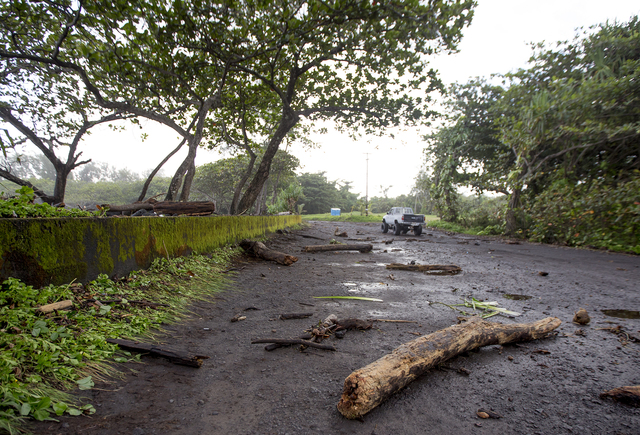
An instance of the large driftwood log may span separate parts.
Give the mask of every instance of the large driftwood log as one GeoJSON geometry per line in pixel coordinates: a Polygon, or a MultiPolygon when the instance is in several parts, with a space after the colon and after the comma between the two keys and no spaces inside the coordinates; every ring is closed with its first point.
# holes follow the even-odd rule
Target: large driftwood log
{"type": "Polygon", "coordinates": [[[478,317],[473,317],[464,323],[447,328],[422,337],[402,345],[389,354],[354,372],[345,379],[343,392],[337,407],[344,416],[351,419],[359,418],[370,411],[396,392],[430,369],[462,353],[489,345],[503,344],[543,338],[562,323],[559,319],[550,317],[534,323],[505,325],[486,321],[478,317]]]}
{"type": "Polygon", "coordinates": [[[119,339],[107,339],[106,341],[113,344],[117,344],[122,349],[140,352],[148,353],[155,356],[163,357],[169,359],[172,363],[194,367],[200,367],[202,364],[204,359],[208,359],[208,356],[186,354],[186,353],[172,349],[162,348],[156,345],[134,341],[119,339]]]}
{"type": "Polygon", "coordinates": [[[262,242],[248,240],[244,239],[239,243],[240,247],[247,252],[265,260],[274,261],[280,264],[286,265],[290,265],[299,260],[297,257],[269,249],[262,242]]]}
{"type": "Polygon", "coordinates": [[[303,252],[317,252],[332,251],[353,250],[357,250],[363,253],[370,252],[373,247],[371,244],[331,244],[329,245],[316,245],[306,246],[303,248],[303,252]]]}
{"type": "Polygon", "coordinates": [[[215,203],[208,201],[180,202],[165,201],[160,202],[144,202],[122,205],[103,205],[102,208],[108,208],[109,212],[122,212],[129,213],[141,210],[152,210],[158,214],[198,215],[205,215],[215,213],[215,203]]]}
{"type": "Polygon", "coordinates": [[[636,407],[640,407],[640,386],[623,386],[625,387],[620,387],[601,393],[600,396],[602,398],[611,398],[616,401],[630,405],[636,407]]]}

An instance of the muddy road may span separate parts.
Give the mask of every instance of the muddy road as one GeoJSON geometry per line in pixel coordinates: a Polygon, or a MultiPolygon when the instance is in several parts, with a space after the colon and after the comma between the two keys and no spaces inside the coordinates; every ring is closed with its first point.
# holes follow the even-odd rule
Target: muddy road
{"type": "Polygon", "coordinates": [[[211,302],[195,305],[193,319],[171,326],[162,340],[166,345],[211,357],[198,369],[174,365],[160,358],[143,357],[144,364],[127,364],[132,371],[122,380],[96,386],[87,396],[98,412],[90,417],[64,418],[58,423],[45,423],[32,427],[39,434],[375,434],[379,435],[420,434],[640,434],[640,410],[598,397],[601,392],[615,387],[640,384],[640,343],[631,340],[640,335],[639,298],[640,257],[524,243],[512,244],[505,240],[452,234],[427,229],[421,236],[382,234],[378,224],[312,222],[307,228],[271,237],[266,243],[270,248],[297,256],[299,261],[288,267],[247,257],[240,259],[233,286],[211,302]],[[336,410],[344,380],[351,372],[387,354],[402,343],[457,323],[459,313],[439,303],[456,304],[472,297],[499,302],[500,306],[523,314],[516,318],[496,316],[488,320],[506,323],[533,322],[552,315],[563,321],[556,334],[543,340],[501,347],[491,346],[458,357],[421,377],[358,421],[347,420],[336,410]],[[375,322],[372,330],[347,332],[344,339],[328,338],[338,351],[286,347],[267,352],[262,344],[251,344],[252,338],[295,337],[330,314],[363,319],[402,319],[416,323],[375,322]],[[386,270],[388,262],[425,264],[457,264],[463,273],[451,276],[431,276],[420,273],[386,270]],[[302,253],[302,246],[327,243],[335,238],[350,244],[372,239],[373,252],[302,253]],[[587,309],[592,321],[586,327],[572,323],[574,312],[581,308],[587,309]],[[376,297],[384,302],[312,298],[332,295],[376,297]],[[475,415],[479,408],[491,409],[503,417],[483,420],[475,415]],[[308,319],[278,320],[280,313],[313,313],[308,319]],[[336,227],[348,233],[347,239],[333,236],[336,227]],[[619,326],[633,336],[612,333],[610,329],[619,326]],[[247,319],[230,323],[237,313],[247,319]]]}

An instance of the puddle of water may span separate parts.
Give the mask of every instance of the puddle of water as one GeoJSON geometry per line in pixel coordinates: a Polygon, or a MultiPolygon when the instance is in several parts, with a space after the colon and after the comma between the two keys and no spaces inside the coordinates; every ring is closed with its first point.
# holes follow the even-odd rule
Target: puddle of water
{"type": "Polygon", "coordinates": [[[508,299],[515,300],[527,300],[532,299],[532,296],[517,294],[504,294],[503,296],[508,299]]]}
{"type": "Polygon", "coordinates": [[[600,310],[607,316],[620,318],[631,319],[640,319],[640,311],[626,310],[600,310]]]}

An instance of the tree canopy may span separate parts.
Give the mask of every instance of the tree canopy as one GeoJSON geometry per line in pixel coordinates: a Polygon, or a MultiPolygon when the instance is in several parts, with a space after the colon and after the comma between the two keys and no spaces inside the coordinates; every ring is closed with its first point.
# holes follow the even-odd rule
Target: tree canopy
{"type": "Polygon", "coordinates": [[[427,66],[428,56],[441,51],[454,51],[473,14],[474,0],[420,2],[415,0],[395,0],[383,2],[355,1],[280,0],[268,2],[222,0],[211,4],[187,0],[164,3],[140,0],[133,2],[7,2],[0,8],[2,32],[0,54],[7,71],[15,64],[46,67],[79,81],[91,99],[86,101],[86,107],[151,119],[175,129],[190,150],[177,171],[168,190],[167,199],[189,198],[197,148],[202,144],[217,146],[223,143],[248,151],[267,143],[262,158],[236,207],[239,213],[247,211],[257,200],[269,175],[275,154],[284,140],[296,138],[296,127],[302,122],[301,135],[318,120],[335,119],[339,128],[358,134],[364,132],[382,134],[388,126],[423,122],[432,114],[430,93],[442,87],[434,71],[427,66]]]}
{"type": "Polygon", "coordinates": [[[530,68],[502,76],[503,86],[492,84],[496,80],[478,80],[462,85],[454,85],[450,90],[451,121],[428,138],[428,155],[432,160],[431,192],[445,220],[456,220],[455,186],[470,186],[479,192],[492,191],[509,195],[510,199],[505,216],[506,232],[512,234],[528,234],[536,239],[611,246],[627,245],[636,246],[632,235],[640,223],[638,212],[640,192],[626,196],[620,192],[630,192],[640,176],[640,26],[637,16],[626,23],[607,23],[594,27],[591,33],[579,35],[571,42],[561,42],[553,49],[539,43],[535,48],[530,68]],[[604,198],[618,198],[614,203],[604,198]]]}

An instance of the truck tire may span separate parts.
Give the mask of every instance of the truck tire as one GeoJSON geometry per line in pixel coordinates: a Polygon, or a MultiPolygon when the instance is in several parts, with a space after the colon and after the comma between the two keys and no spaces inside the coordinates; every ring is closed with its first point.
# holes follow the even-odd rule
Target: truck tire
{"type": "Polygon", "coordinates": [[[415,227],[414,228],[414,235],[416,236],[420,236],[422,232],[422,226],[417,226],[415,227]]]}
{"type": "Polygon", "coordinates": [[[395,225],[395,229],[394,234],[396,235],[400,235],[402,230],[402,225],[397,223],[395,225]]]}
{"type": "Polygon", "coordinates": [[[381,227],[383,233],[388,233],[389,227],[389,225],[385,222],[383,220],[381,227]]]}
{"type": "Polygon", "coordinates": [[[402,229],[401,233],[403,234],[407,234],[409,230],[409,226],[403,226],[402,229]]]}

